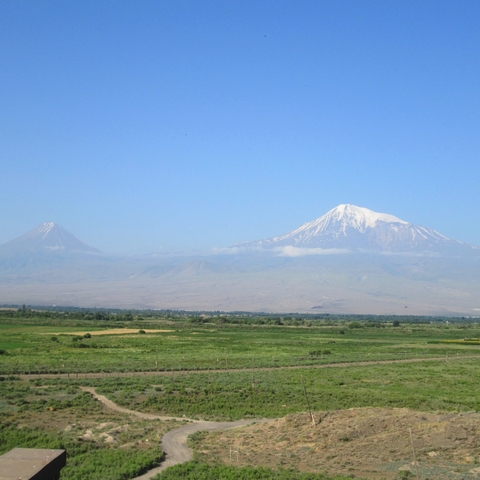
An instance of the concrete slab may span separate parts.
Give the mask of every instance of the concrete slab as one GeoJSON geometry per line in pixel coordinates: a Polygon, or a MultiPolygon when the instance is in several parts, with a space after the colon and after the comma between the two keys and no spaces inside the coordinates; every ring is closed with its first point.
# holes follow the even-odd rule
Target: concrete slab
{"type": "Polygon", "coordinates": [[[41,449],[15,448],[0,457],[0,480],[57,480],[60,475],[60,471],[66,464],[66,450],[41,449]]]}

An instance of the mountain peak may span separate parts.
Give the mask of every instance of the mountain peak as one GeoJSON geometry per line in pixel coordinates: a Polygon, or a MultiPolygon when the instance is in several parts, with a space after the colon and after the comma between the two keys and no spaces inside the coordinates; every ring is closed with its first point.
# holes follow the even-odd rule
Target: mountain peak
{"type": "Polygon", "coordinates": [[[396,228],[403,225],[408,225],[408,223],[393,215],[376,212],[366,208],[348,204],[341,204],[329,211],[324,215],[310,222],[305,223],[295,230],[279,237],[273,239],[280,242],[289,239],[295,239],[295,244],[311,243],[315,243],[315,240],[323,236],[329,236],[336,238],[343,236],[346,237],[353,234],[364,233],[371,229],[380,228],[395,224],[396,228]]]}
{"type": "Polygon", "coordinates": [[[45,222],[42,224],[38,226],[37,229],[39,233],[43,233],[44,236],[48,234],[52,229],[56,227],[56,224],[53,222],[45,222]]]}
{"type": "Polygon", "coordinates": [[[10,255],[37,253],[50,253],[54,252],[71,253],[100,253],[97,249],[87,244],[59,225],[53,222],[44,222],[37,227],[21,236],[6,243],[0,246],[0,253],[10,255]]]}
{"type": "Polygon", "coordinates": [[[345,222],[360,228],[373,227],[380,221],[392,223],[399,223],[406,224],[409,222],[406,222],[393,215],[383,213],[379,213],[363,207],[359,207],[355,205],[347,204],[341,204],[328,212],[323,217],[345,222]]]}

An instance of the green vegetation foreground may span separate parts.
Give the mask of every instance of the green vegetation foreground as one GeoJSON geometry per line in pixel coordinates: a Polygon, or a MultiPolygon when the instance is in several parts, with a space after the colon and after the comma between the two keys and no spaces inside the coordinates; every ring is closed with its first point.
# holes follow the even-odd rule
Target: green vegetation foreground
{"type": "MultiPolygon", "coordinates": [[[[128,480],[157,464],[162,455],[157,445],[161,435],[177,425],[164,422],[144,423],[124,415],[108,413],[87,394],[79,390],[79,385],[91,385],[117,403],[130,409],[167,415],[196,417],[212,420],[230,420],[259,417],[279,417],[308,410],[301,381],[303,376],[312,410],[323,411],[367,406],[406,407],[417,410],[453,412],[480,411],[480,383],[478,379],[478,360],[470,357],[480,354],[480,328],[472,322],[417,324],[400,324],[341,320],[337,323],[323,320],[301,325],[234,324],[164,319],[141,319],[133,316],[127,321],[114,321],[36,317],[32,313],[29,317],[0,318],[0,453],[16,446],[68,449],[69,459],[61,478],[72,479],[104,478],[114,480],[128,480]],[[75,372],[141,372],[157,370],[170,372],[169,376],[147,375],[124,378],[115,376],[95,379],[75,379],[75,372]],[[71,377],[21,380],[17,375],[35,372],[63,372],[71,377]],[[354,366],[353,362],[411,359],[428,358],[423,362],[354,366]],[[138,328],[136,333],[126,335],[96,334],[109,328],[138,328]],[[308,367],[344,362],[345,368],[312,369],[308,367]],[[187,374],[184,369],[210,368],[209,372],[187,374]],[[158,333],[139,333],[152,329],[158,333]],[[260,366],[275,369],[261,371],[260,366]]],[[[208,470],[211,479],[221,471],[223,478],[248,478],[249,472],[236,473],[234,467],[208,467],[197,463],[188,466],[197,476],[208,470]]],[[[286,472],[269,471],[266,478],[290,478],[286,472]]]]}

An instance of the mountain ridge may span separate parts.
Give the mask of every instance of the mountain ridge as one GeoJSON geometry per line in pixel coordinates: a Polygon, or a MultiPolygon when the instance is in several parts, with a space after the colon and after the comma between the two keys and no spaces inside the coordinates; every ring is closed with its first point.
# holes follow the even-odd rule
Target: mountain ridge
{"type": "Polygon", "coordinates": [[[306,249],[327,249],[395,253],[426,253],[460,255],[475,253],[480,253],[480,249],[449,238],[432,229],[405,221],[393,215],[375,212],[366,208],[347,204],[341,204],[315,220],[303,224],[299,227],[282,235],[256,241],[236,244],[231,247],[249,250],[266,250],[291,248],[306,249]]]}

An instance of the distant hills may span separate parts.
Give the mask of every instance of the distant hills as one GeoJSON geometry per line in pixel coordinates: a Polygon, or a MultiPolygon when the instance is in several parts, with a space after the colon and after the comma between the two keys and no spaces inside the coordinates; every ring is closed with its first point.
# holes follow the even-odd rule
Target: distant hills
{"type": "Polygon", "coordinates": [[[480,249],[448,238],[432,229],[407,222],[389,214],[378,213],[365,208],[344,204],[286,234],[262,240],[240,243],[208,255],[172,256],[115,256],[101,253],[57,224],[47,222],[20,237],[0,246],[0,304],[68,305],[73,306],[123,308],[157,308],[195,310],[399,314],[480,316],[480,249]]]}

